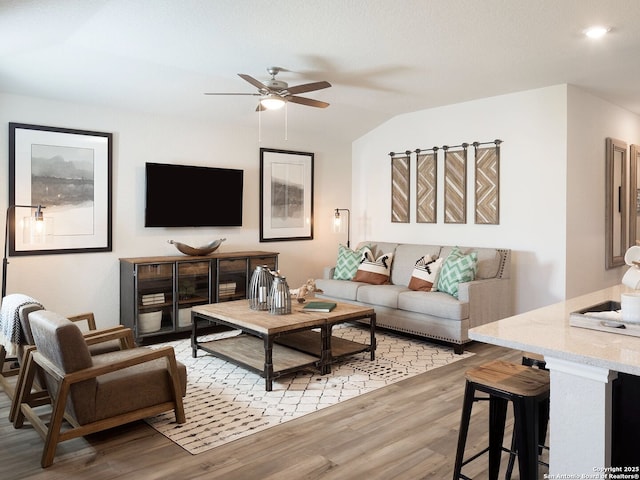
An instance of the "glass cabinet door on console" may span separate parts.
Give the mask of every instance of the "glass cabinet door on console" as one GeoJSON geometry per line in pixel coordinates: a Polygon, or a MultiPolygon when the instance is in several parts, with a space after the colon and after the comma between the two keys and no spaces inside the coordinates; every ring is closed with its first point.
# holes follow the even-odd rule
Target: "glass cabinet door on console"
{"type": "Polygon", "coordinates": [[[217,278],[216,282],[217,286],[217,291],[212,296],[219,302],[243,299],[247,297],[248,285],[253,272],[258,265],[267,265],[270,269],[275,271],[277,268],[277,254],[246,256],[242,258],[222,258],[218,259],[217,278]]]}
{"type": "Polygon", "coordinates": [[[211,303],[209,294],[211,282],[210,275],[210,260],[191,262],[177,262],[177,282],[176,286],[177,298],[177,321],[174,326],[178,329],[187,328],[191,328],[191,307],[204,304],[211,303]]]}
{"type": "Polygon", "coordinates": [[[218,275],[217,292],[216,301],[219,302],[236,300],[246,298],[247,272],[247,258],[240,259],[219,259],[218,264],[218,275]]]}
{"type": "Polygon", "coordinates": [[[159,263],[137,265],[136,280],[136,303],[135,336],[139,337],[151,334],[155,335],[163,331],[173,331],[173,264],[159,263]]]}

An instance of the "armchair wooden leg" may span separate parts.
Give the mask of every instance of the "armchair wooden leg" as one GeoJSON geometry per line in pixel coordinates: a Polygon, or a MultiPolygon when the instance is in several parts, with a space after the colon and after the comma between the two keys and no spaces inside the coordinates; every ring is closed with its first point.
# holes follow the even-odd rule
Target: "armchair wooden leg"
{"type": "Polygon", "coordinates": [[[14,428],[19,428],[23,425],[16,426],[16,422],[21,404],[26,403],[33,407],[44,405],[51,403],[47,390],[38,384],[35,377],[40,369],[36,363],[31,367],[34,371],[34,375],[32,380],[28,381],[27,376],[27,366],[33,364],[33,354],[36,350],[35,346],[25,350],[22,361],[22,366],[16,387],[15,394],[11,402],[11,409],[9,413],[9,421],[14,424],[14,428]]]}
{"type": "Polygon", "coordinates": [[[61,383],[59,391],[53,404],[53,408],[49,425],[46,431],[45,442],[43,452],[41,459],[41,465],[44,469],[52,464],[55,456],[55,452],[59,441],[62,425],[64,418],[66,402],[69,392],[69,384],[65,382],[61,383]]]}
{"type": "Polygon", "coordinates": [[[180,382],[175,355],[167,356],[168,365],[168,369],[172,384],[175,407],[175,417],[178,424],[186,423],[186,417],[183,404],[180,382]]]}
{"type": "Polygon", "coordinates": [[[29,398],[30,393],[33,388],[37,365],[33,359],[32,351],[25,355],[25,362],[22,368],[24,377],[16,391],[12,404],[12,408],[13,418],[10,420],[13,422],[14,428],[18,429],[22,427],[25,417],[21,407],[23,403],[29,404],[29,398]],[[13,409],[13,404],[16,404],[15,411],[13,409]]]}

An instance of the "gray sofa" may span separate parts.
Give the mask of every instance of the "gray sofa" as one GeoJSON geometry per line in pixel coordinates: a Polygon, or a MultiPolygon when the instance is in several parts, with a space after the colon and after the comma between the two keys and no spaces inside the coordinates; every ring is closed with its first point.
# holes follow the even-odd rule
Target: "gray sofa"
{"type": "Polygon", "coordinates": [[[445,342],[453,345],[456,353],[463,353],[465,343],[469,343],[468,330],[473,327],[491,322],[512,315],[510,268],[510,249],[459,247],[465,253],[477,252],[478,258],[476,280],[459,284],[458,298],[443,292],[435,291],[430,292],[409,290],[408,286],[417,260],[425,254],[444,258],[455,248],[451,246],[406,244],[366,241],[357,246],[370,245],[376,258],[381,254],[394,252],[390,275],[390,284],[376,285],[346,280],[333,280],[334,267],[325,267],[324,278],[316,280],[316,286],[324,292],[317,297],[375,307],[377,326],[445,342]]]}

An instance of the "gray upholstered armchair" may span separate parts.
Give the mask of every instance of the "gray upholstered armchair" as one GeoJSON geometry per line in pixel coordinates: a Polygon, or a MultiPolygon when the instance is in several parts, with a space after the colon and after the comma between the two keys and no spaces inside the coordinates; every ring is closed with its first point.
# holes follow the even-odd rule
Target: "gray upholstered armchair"
{"type": "Polygon", "coordinates": [[[53,464],[57,443],[169,411],[174,410],[177,423],[185,423],[185,417],[182,400],[186,393],[186,368],[175,360],[173,347],[164,347],[156,349],[136,348],[91,356],[87,342],[77,325],[60,315],[49,311],[41,310],[30,313],[29,318],[36,349],[25,366],[26,390],[29,390],[39,368],[44,372],[47,389],[51,397],[52,411],[48,425],[39,417],[38,412],[27,401],[21,401],[14,427],[20,428],[26,418],[45,441],[41,464],[43,468],[53,464]],[[64,419],[71,425],[70,429],[61,429],[64,419]]]}
{"type": "MultiPolygon", "coordinates": [[[[9,420],[14,423],[20,406],[18,398],[20,390],[25,388],[25,372],[22,366],[26,364],[28,358],[35,349],[34,341],[29,320],[29,313],[43,309],[42,305],[37,301],[33,303],[25,303],[17,308],[21,332],[19,336],[20,341],[17,347],[17,354],[18,366],[15,370],[16,383],[2,382],[2,386],[12,402],[9,416],[9,420]]],[[[83,333],[92,355],[95,355],[135,347],[132,331],[124,326],[119,326],[97,330],[93,313],[89,312],[66,318],[79,324],[86,323],[86,328],[83,333]]],[[[34,406],[48,402],[48,394],[41,379],[37,379],[33,392],[22,392],[22,401],[28,401],[34,406]]]]}

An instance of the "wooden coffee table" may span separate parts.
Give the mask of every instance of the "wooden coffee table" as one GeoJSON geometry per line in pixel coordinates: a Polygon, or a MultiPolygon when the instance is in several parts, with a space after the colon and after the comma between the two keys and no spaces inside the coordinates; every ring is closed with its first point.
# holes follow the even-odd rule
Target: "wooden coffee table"
{"type": "Polygon", "coordinates": [[[196,306],[192,310],[192,331],[191,338],[192,354],[195,359],[199,349],[242,366],[265,377],[266,390],[271,392],[273,380],[281,376],[311,366],[319,369],[322,374],[329,373],[332,363],[345,356],[364,351],[371,351],[371,360],[375,360],[375,330],[376,322],[373,308],[341,303],[331,312],[305,312],[299,304],[292,305],[292,314],[280,315],[273,315],[266,311],[250,310],[248,299],[196,306]],[[370,345],[332,337],[331,330],[336,324],[370,318],[370,345]],[[204,342],[198,340],[203,319],[209,324],[223,325],[241,331],[241,335],[204,342]]]}

